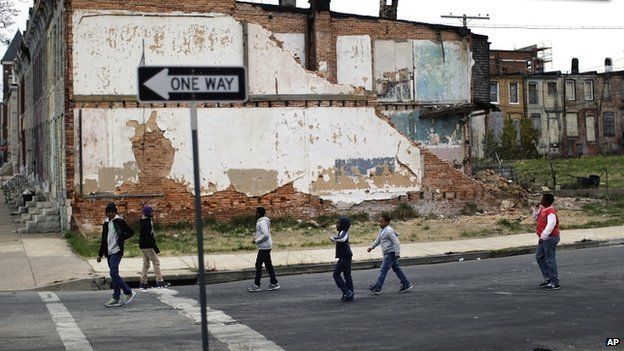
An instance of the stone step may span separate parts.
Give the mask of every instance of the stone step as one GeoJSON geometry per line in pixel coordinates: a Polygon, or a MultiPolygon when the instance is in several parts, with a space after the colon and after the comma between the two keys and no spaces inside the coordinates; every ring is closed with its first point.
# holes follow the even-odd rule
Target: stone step
{"type": "Polygon", "coordinates": [[[59,221],[60,223],[60,217],[57,213],[57,215],[46,215],[40,214],[38,215],[34,215],[31,220],[36,223],[44,222],[59,221]]]}
{"type": "Polygon", "coordinates": [[[36,202],[36,208],[40,209],[43,208],[51,208],[53,207],[53,203],[52,202],[44,201],[39,201],[41,202],[36,202]]]}
{"type": "Polygon", "coordinates": [[[47,208],[42,210],[42,214],[46,216],[51,215],[56,215],[56,216],[60,215],[60,212],[58,208],[47,208]]]}

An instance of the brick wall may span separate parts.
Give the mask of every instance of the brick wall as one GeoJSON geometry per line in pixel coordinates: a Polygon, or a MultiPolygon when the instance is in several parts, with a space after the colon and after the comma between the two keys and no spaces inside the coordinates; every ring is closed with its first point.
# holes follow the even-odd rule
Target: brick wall
{"type": "Polygon", "coordinates": [[[472,71],[472,101],[489,102],[489,47],[488,36],[472,35],[471,49],[475,63],[474,63],[472,71]]]}

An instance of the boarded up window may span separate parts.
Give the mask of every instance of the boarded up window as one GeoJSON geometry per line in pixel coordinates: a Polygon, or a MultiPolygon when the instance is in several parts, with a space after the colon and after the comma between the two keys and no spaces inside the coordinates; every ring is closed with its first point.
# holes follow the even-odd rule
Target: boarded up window
{"type": "Polygon", "coordinates": [[[566,91],[565,92],[566,100],[571,101],[577,100],[576,99],[576,88],[575,81],[571,80],[567,80],[565,84],[566,84],[565,87],[566,91]]]}
{"type": "Polygon", "coordinates": [[[611,137],[615,136],[615,117],[613,112],[607,112],[603,113],[603,135],[606,137],[611,137]]]}
{"type": "Polygon", "coordinates": [[[560,143],[559,142],[559,124],[558,115],[555,113],[548,113],[548,126],[549,138],[549,142],[551,145],[560,143]]]}
{"type": "Polygon", "coordinates": [[[593,82],[592,80],[585,80],[584,83],[584,99],[587,101],[591,101],[594,99],[593,82]]]}
{"type": "Polygon", "coordinates": [[[412,79],[414,63],[412,46],[412,42],[397,42],[389,40],[375,40],[374,61],[374,72],[376,91],[379,99],[383,101],[407,101],[413,99],[412,79]]]}
{"type": "Polygon", "coordinates": [[[537,113],[532,113],[531,115],[531,119],[533,127],[538,133],[538,135],[541,135],[541,114],[537,113]]]}
{"type": "Polygon", "coordinates": [[[575,113],[567,113],[565,117],[566,117],[565,124],[566,122],[566,135],[569,137],[577,137],[578,135],[578,125],[577,114],[575,113]]]}
{"type": "Polygon", "coordinates": [[[538,87],[537,83],[529,83],[528,87],[529,99],[529,104],[537,104],[539,103],[538,94],[538,87]]]}
{"type": "Polygon", "coordinates": [[[596,141],[595,122],[595,117],[590,115],[586,117],[586,122],[587,138],[587,142],[594,142],[596,141]]]}
{"type": "Polygon", "coordinates": [[[518,83],[509,83],[509,103],[512,104],[517,104],[519,103],[518,92],[518,83]]]}
{"type": "Polygon", "coordinates": [[[363,87],[368,91],[372,90],[372,81],[371,42],[369,36],[365,35],[363,36],[339,36],[336,41],[337,73],[337,79],[339,84],[343,84],[352,85],[358,87],[363,87]]]}
{"type": "Polygon", "coordinates": [[[604,85],[603,96],[603,100],[608,101],[612,100],[611,99],[611,86],[610,82],[605,82],[604,85]]]}

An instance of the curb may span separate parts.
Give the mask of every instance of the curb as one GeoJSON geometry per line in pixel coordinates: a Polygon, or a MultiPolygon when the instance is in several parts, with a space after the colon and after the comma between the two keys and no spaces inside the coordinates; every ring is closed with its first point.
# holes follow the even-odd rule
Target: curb
{"type": "MultiPolygon", "coordinates": [[[[444,255],[407,258],[401,258],[401,266],[408,266],[423,265],[506,257],[535,253],[535,246],[520,246],[518,247],[495,250],[474,251],[459,253],[450,252],[444,255]]],[[[30,289],[30,291],[57,291],[106,290],[110,289],[110,277],[98,276],[93,278],[79,279],[52,284],[47,286],[30,289]]],[[[252,279],[255,275],[255,269],[246,269],[230,271],[206,271],[205,276],[207,285],[224,283],[252,279]]],[[[280,276],[332,272],[335,265],[334,261],[329,263],[306,264],[283,266],[275,266],[280,276]]],[[[580,249],[624,245],[624,239],[603,241],[595,241],[589,240],[558,246],[558,249],[564,251],[580,249]]],[[[197,272],[180,271],[172,272],[163,271],[163,278],[175,285],[190,285],[197,284],[197,272]]],[[[381,264],[381,259],[352,262],[352,270],[362,270],[379,268],[381,264]]],[[[123,278],[133,288],[138,287],[140,277],[136,275],[123,278]]]]}

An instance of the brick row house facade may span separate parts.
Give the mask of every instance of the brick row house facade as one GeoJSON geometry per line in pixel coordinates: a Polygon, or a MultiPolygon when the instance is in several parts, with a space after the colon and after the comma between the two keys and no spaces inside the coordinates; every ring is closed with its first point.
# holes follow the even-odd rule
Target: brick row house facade
{"type": "Polygon", "coordinates": [[[381,18],[330,12],[330,0],[310,1],[310,9],[296,8],[290,0],[278,5],[206,0],[166,2],[151,0],[50,0],[36,1],[14,65],[19,93],[23,157],[19,162],[23,172],[31,173],[45,194],[60,210],[63,229],[72,226],[84,231],[95,231],[108,201],[115,201],[126,216],[137,219],[143,202],[156,205],[160,222],[167,223],[190,221],[193,217],[193,175],[188,104],[147,104],[136,101],[138,65],[170,66],[189,65],[243,66],[247,67],[249,100],[245,103],[201,104],[198,109],[203,216],[223,219],[252,213],[256,206],[265,205],[273,216],[291,215],[306,218],[337,211],[381,211],[407,200],[422,212],[457,213],[468,203],[480,203],[485,207],[501,200],[487,185],[469,179],[471,124],[488,110],[488,39],[463,28],[396,20],[396,9],[381,0],[381,18]]]}

